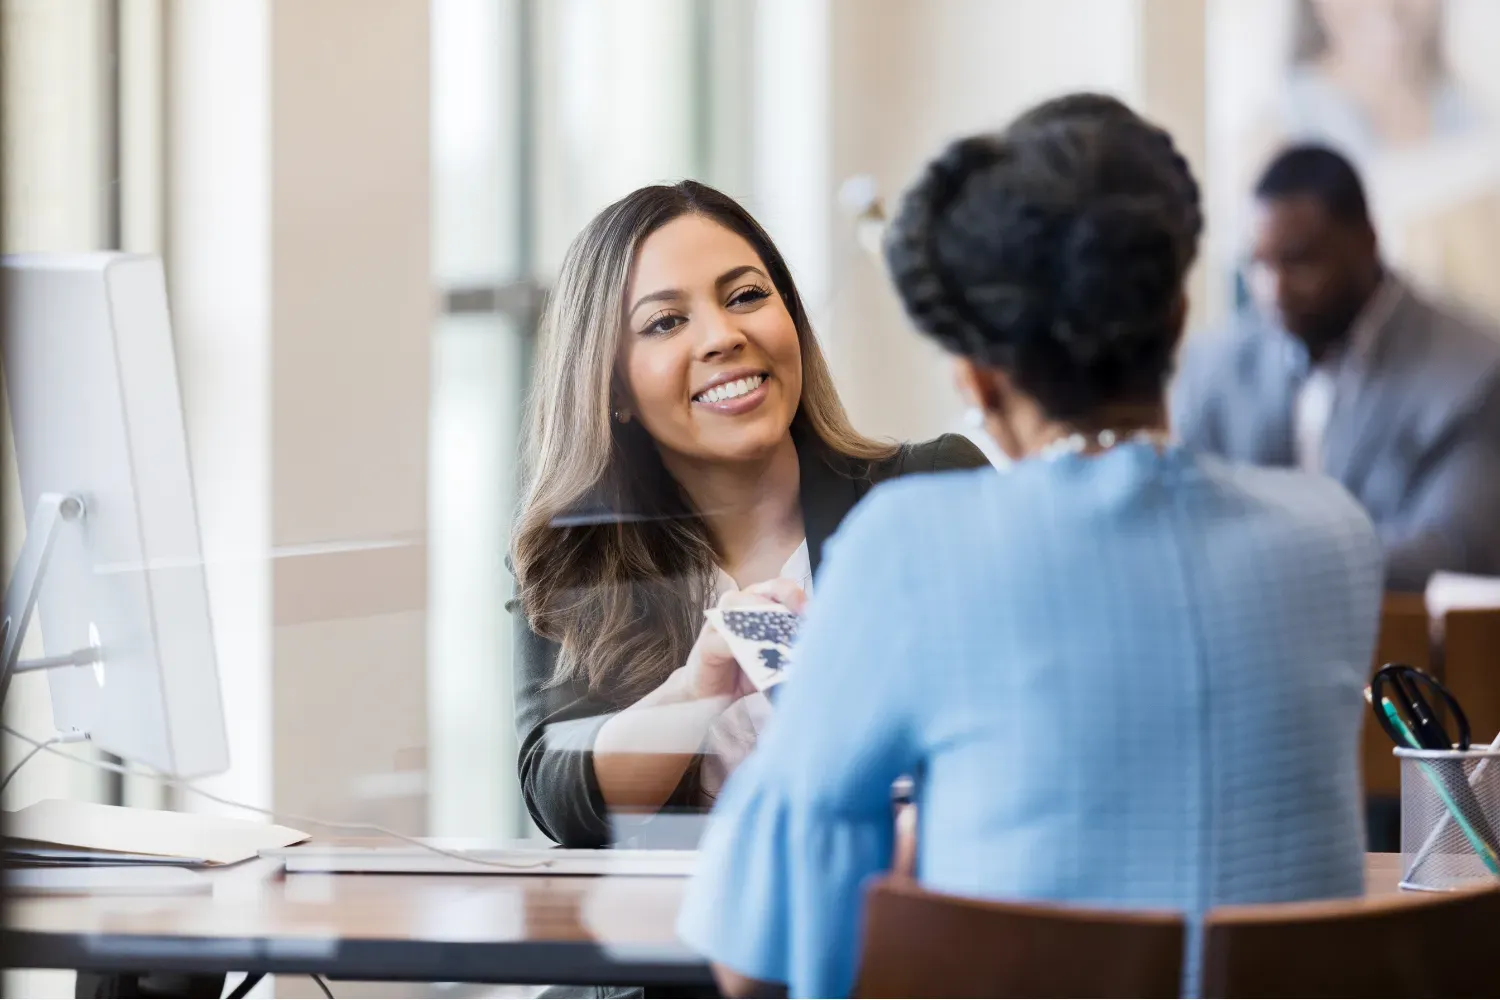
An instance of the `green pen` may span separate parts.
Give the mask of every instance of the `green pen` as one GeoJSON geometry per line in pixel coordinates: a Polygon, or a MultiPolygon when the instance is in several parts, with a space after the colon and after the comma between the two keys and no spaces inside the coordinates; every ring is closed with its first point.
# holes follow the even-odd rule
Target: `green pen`
{"type": "MultiPolygon", "coordinates": [[[[1474,828],[1464,811],[1457,805],[1444,780],[1430,762],[1417,758],[1417,763],[1446,806],[1475,851],[1492,874],[1500,875],[1500,858],[1493,847],[1486,842],[1474,828]]],[[[1382,698],[1382,709],[1387,718],[1402,735],[1408,747],[1421,750],[1421,746],[1389,698],[1382,698]]]]}

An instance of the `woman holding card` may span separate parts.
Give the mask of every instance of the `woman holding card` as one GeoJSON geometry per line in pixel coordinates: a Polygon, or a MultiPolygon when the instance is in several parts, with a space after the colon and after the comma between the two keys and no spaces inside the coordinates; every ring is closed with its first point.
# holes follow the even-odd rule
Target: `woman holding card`
{"type": "Polygon", "coordinates": [[[862,887],[897,858],[886,790],[897,775],[916,774],[916,876],[930,888],[962,895],[1202,912],[1208,906],[1359,894],[1364,868],[1358,733],[1382,590],[1381,548],[1368,518],[1336,482],[1295,472],[1240,467],[1186,452],[1168,437],[1162,397],[1186,311],[1184,286],[1201,230],[1196,183],[1168,136],[1111,98],[1080,94],[1038,107],[1002,133],[960,140],[929,165],[886,233],[886,260],[913,323],[954,355],[960,389],[1014,465],[1007,474],[931,477],[878,487],[842,526],[804,622],[772,725],[721,795],[678,929],[716,963],[730,995],[845,996],[854,984],[862,887]]]}
{"type": "Polygon", "coordinates": [[[797,607],[819,567],[825,540],[873,484],[905,474],[983,465],[981,453],[961,437],[899,447],[862,438],[848,422],[785,262],[761,227],[732,199],[699,183],[639,189],[596,216],[569,248],[544,318],[526,436],[523,497],[511,548],[518,606],[517,699],[522,789],[533,817],[546,834],[568,847],[609,843],[613,819],[677,809],[703,811],[712,803],[728,771],[749,751],[769,711],[703,613],[773,596],[797,607]]]}

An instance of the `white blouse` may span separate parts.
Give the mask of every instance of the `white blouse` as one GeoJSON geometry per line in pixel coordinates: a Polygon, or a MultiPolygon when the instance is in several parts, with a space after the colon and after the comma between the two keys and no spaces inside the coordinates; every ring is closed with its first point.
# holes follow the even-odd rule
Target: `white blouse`
{"type": "MultiPolygon", "coordinates": [[[[771,712],[770,702],[761,692],[755,692],[737,701],[713,722],[702,748],[704,756],[701,773],[702,800],[705,805],[711,805],[716,799],[727,777],[751,751],[771,712]]],[[[797,583],[810,597],[812,580],[808,546],[805,538],[782,568],[779,576],[797,583]]],[[[717,573],[714,601],[741,588],[721,567],[717,573]]]]}

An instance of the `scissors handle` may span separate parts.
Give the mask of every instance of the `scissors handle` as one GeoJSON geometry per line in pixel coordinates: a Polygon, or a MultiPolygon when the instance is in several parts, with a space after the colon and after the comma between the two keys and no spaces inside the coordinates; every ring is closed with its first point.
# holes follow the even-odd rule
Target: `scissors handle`
{"type": "Polygon", "coordinates": [[[1467,718],[1455,696],[1430,674],[1405,664],[1387,664],[1377,671],[1371,682],[1372,700],[1378,723],[1397,746],[1409,745],[1408,735],[1416,739],[1421,749],[1468,749],[1470,745],[1470,728],[1467,718]],[[1403,733],[1387,719],[1380,705],[1387,697],[1408,723],[1409,734],[1403,733]],[[1435,701],[1440,702],[1458,729],[1457,740],[1452,740],[1432,707],[1435,701]]]}

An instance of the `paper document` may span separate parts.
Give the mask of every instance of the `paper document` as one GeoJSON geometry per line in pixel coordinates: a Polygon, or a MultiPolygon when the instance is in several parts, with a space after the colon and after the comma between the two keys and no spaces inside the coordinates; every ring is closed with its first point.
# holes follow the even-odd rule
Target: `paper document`
{"type": "Polygon", "coordinates": [[[175,868],[133,866],[121,867],[10,869],[5,872],[6,891],[14,895],[72,895],[93,897],[105,895],[154,896],[211,893],[212,881],[198,873],[175,868]]]}
{"type": "Polygon", "coordinates": [[[1450,610],[1462,610],[1500,608],[1500,577],[1488,577],[1440,572],[1434,574],[1430,579],[1425,592],[1425,600],[1430,616],[1439,619],[1450,610]]]}
{"type": "Polygon", "coordinates": [[[1445,617],[1449,611],[1476,610],[1500,608],[1500,578],[1441,572],[1437,572],[1431,577],[1425,591],[1424,598],[1430,621],[1430,630],[1434,643],[1443,642],[1445,617]]]}
{"type": "Polygon", "coordinates": [[[296,844],[309,838],[301,831],[254,821],[198,814],[130,808],[75,801],[48,799],[7,815],[5,825],[9,838],[30,843],[12,845],[14,849],[74,848],[86,851],[172,859],[178,864],[205,863],[211,865],[230,864],[253,858],[262,850],[296,844]]]}
{"type": "Polygon", "coordinates": [[[4,847],[4,857],[12,865],[77,867],[87,865],[122,866],[205,865],[207,860],[200,858],[180,858],[155,855],[143,855],[41,844],[29,841],[8,840],[4,847]]]}

